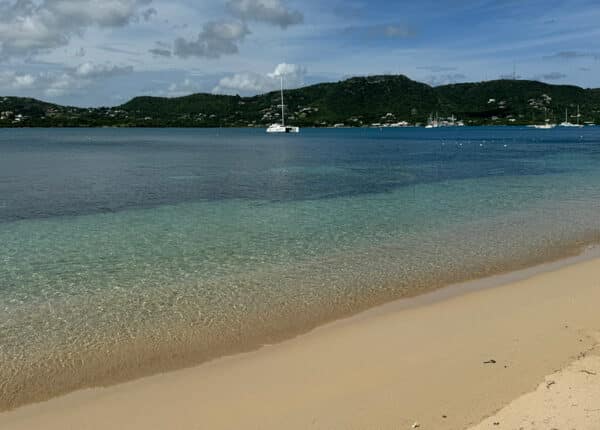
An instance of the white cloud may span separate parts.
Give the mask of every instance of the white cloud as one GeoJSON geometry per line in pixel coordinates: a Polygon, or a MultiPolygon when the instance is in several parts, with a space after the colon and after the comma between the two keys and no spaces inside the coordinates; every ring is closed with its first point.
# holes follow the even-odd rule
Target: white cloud
{"type": "Polygon", "coordinates": [[[279,26],[284,29],[291,25],[303,23],[303,14],[298,11],[291,10],[284,5],[281,0],[230,0],[227,4],[228,10],[235,16],[243,20],[263,22],[279,26]]]}
{"type": "Polygon", "coordinates": [[[176,38],[173,44],[173,49],[168,49],[164,46],[157,47],[147,50],[154,56],[170,57],[172,55],[182,58],[200,57],[216,59],[222,56],[238,54],[240,45],[251,32],[248,26],[248,22],[262,22],[279,26],[284,29],[291,25],[302,23],[304,18],[301,12],[289,9],[281,0],[227,0],[226,7],[228,13],[234,18],[219,20],[206,21],[202,26],[202,30],[195,39],[190,40],[183,37],[176,38]]]}
{"type": "Polygon", "coordinates": [[[239,73],[224,77],[220,80],[218,85],[213,89],[213,93],[222,94],[243,94],[243,95],[264,93],[275,90],[280,87],[280,77],[284,77],[287,88],[300,86],[304,84],[304,79],[306,75],[306,68],[294,64],[282,63],[277,66],[273,72],[264,75],[253,72],[247,72],[239,73]]]}
{"type": "Polygon", "coordinates": [[[89,62],[85,62],[76,67],[73,72],[74,75],[81,78],[93,79],[98,78],[104,78],[119,75],[130,73],[134,70],[132,66],[120,66],[109,64],[101,64],[89,62]]]}
{"type": "Polygon", "coordinates": [[[174,83],[169,86],[167,92],[162,94],[170,97],[178,97],[192,94],[193,93],[199,92],[200,88],[196,83],[188,78],[185,78],[182,82],[178,83],[174,83]]]}
{"type": "Polygon", "coordinates": [[[283,76],[288,80],[292,81],[303,78],[306,74],[306,68],[298,65],[285,63],[281,63],[276,66],[274,71],[267,75],[272,78],[277,78],[283,76]]]}
{"type": "Polygon", "coordinates": [[[263,93],[273,89],[275,82],[267,76],[252,72],[243,72],[222,78],[217,86],[213,89],[213,93],[218,94],[235,94],[240,93],[244,94],[249,93],[263,93]]]}
{"type": "Polygon", "coordinates": [[[181,97],[202,92],[206,93],[206,89],[197,81],[189,77],[186,77],[178,81],[170,83],[166,81],[156,82],[156,83],[160,84],[160,88],[152,89],[146,91],[146,94],[157,97],[181,97]]]}
{"type": "Polygon", "coordinates": [[[16,0],[12,1],[2,0],[0,4],[0,57],[27,56],[50,50],[67,45],[73,36],[82,35],[88,27],[122,27],[142,16],[150,18],[153,14],[146,6],[153,0],[43,0],[39,1],[25,0],[16,0]]]}
{"type": "Polygon", "coordinates": [[[13,71],[4,71],[0,72],[0,91],[4,93],[9,93],[16,91],[34,92],[36,94],[40,93],[46,96],[61,96],[67,94],[71,94],[79,90],[90,86],[102,79],[108,77],[133,72],[132,67],[117,66],[106,64],[83,63],[77,67],[66,69],[60,72],[42,72],[34,74],[28,73],[20,73],[13,71]]]}
{"type": "Polygon", "coordinates": [[[174,43],[173,55],[185,58],[193,56],[211,58],[215,59],[225,55],[231,55],[239,52],[239,45],[250,32],[244,23],[235,21],[229,22],[218,22],[212,21],[204,24],[202,31],[198,36],[196,40],[189,41],[183,38],[177,38],[174,43]]]}
{"type": "Polygon", "coordinates": [[[12,85],[15,89],[19,89],[30,88],[34,86],[36,81],[36,79],[34,76],[29,74],[24,74],[26,75],[14,75],[12,78],[12,85]]]}

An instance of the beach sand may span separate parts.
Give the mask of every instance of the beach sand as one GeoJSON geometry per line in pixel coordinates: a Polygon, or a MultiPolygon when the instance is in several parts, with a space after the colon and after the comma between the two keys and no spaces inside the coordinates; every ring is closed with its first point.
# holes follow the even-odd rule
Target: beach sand
{"type": "Polygon", "coordinates": [[[253,352],[222,358],[196,367],[161,374],[110,387],[83,390],[0,414],[0,429],[55,430],[81,429],[410,429],[417,424],[420,429],[506,428],[511,429],[600,429],[600,357],[597,345],[600,340],[600,258],[548,266],[542,272],[507,275],[448,288],[416,299],[398,301],[319,328],[307,334],[253,352]]]}
{"type": "Polygon", "coordinates": [[[568,367],[545,378],[535,392],[529,393],[519,398],[495,415],[487,419],[470,430],[496,429],[500,428],[529,430],[540,429],[566,429],[593,430],[600,429],[600,361],[599,350],[592,355],[586,355],[568,367]]]}

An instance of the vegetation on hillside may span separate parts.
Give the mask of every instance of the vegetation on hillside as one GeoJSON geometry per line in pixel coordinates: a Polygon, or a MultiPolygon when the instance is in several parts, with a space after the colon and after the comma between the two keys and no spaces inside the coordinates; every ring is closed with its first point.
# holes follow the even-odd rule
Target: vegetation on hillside
{"type": "MultiPolygon", "coordinates": [[[[535,81],[515,80],[501,80],[473,83],[463,83],[434,87],[414,81],[402,75],[385,75],[352,78],[336,83],[323,83],[285,92],[286,116],[289,123],[302,126],[362,126],[402,124],[424,125],[430,115],[446,118],[454,117],[463,121],[467,125],[523,125],[543,122],[547,119],[552,122],[564,121],[565,109],[569,111],[569,120],[576,123],[578,106],[581,113],[578,121],[592,123],[600,122],[600,89],[584,89],[575,86],[547,84],[535,81]]],[[[46,127],[83,127],[106,126],[155,127],[262,127],[280,120],[279,92],[272,92],[251,97],[199,94],[175,98],[137,97],[120,106],[93,108],[65,107],[28,98],[0,97],[0,126],[9,127],[37,126],[46,127]]]]}

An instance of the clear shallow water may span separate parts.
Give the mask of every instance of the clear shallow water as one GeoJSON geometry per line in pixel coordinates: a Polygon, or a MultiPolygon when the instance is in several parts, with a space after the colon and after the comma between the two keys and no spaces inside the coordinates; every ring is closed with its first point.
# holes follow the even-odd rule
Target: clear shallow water
{"type": "Polygon", "coordinates": [[[457,128],[434,130],[304,130],[300,136],[269,136],[253,130],[0,130],[0,409],[89,385],[102,384],[193,363],[225,353],[247,349],[297,333],[323,322],[391,299],[411,295],[453,282],[508,270],[563,256],[600,239],[600,129],[548,130],[510,128],[457,128]]]}

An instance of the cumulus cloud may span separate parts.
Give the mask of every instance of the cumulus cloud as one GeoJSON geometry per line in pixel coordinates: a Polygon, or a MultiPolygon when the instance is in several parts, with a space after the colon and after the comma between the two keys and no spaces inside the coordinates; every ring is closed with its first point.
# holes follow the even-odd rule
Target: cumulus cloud
{"type": "Polygon", "coordinates": [[[113,76],[131,73],[134,69],[129,66],[118,66],[107,64],[98,64],[86,62],[74,68],[68,68],[60,72],[23,73],[7,70],[0,72],[0,91],[7,93],[14,91],[33,92],[42,94],[46,96],[59,96],[75,92],[80,89],[88,87],[102,79],[113,76]]]}
{"type": "Polygon", "coordinates": [[[188,78],[185,78],[182,82],[174,83],[170,84],[167,91],[162,92],[164,96],[174,97],[178,97],[187,95],[201,91],[199,85],[195,82],[188,78]]]}
{"type": "Polygon", "coordinates": [[[229,22],[216,22],[212,21],[204,24],[202,31],[195,40],[190,41],[183,38],[177,38],[174,43],[173,54],[180,57],[185,58],[194,56],[199,57],[213,58],[215,59],[225,55],[235,54],[239,52],[239,45],[250,32],[245,24],[237,21],[229,22]]]}
{"type": "Polygon", "coordinates": [[[33,85],[35,78],[29,74],[25,74],[17,75],[16,72],[4,70],[5,71],[0,71],[0,88],[17,89],[21,89],[24,82],[29,89],[33,85]]]}
{"type": "Polygon", "coordinates": [[[181,37],[174,40],[173,49],[168,49],[163,46],[154,47],[148,51],[155,56],[168,57],[172,55],[182,58],[197,57],[216,59],[222,56],[238,54],[240,45],[251,32],[247,23],[251,21],[266,23],[279,26],[284,29],[292,25],[302,23],[304,18],[301,12],[289,9],[281,0],[228,0],[226,4],[227,11],[233,18],[229,20],[211,21],[204,23],[201,30],[196,39],[191,40],[181,37]]]}
{"type": "Polygon", "coordinates": [[[214,82],[214,76],[209,77],[205,75],[194,75],[190,72],[189,75],[176,81],[155,81],[153,86],[145,88],[143,93],[158,97],[179,97],[186,96],[197,93],[206,93],[207,91],[214,82]],[[157,88],[156,84],[160,85],[157,88]]]}
{"type": "Polygon", "coordinates": [[[134,70],[132,66],[120,66],[108,64],[101,64],[89,62],[85,62],[73,69],[72,73],[76,76],[82,78],[94,79],[110,77],[130,73],[134,70]]]}
{"type": "Polygon", "coordinates": [[[274,71],[265,75],[253,72],[249,72],[237,73],[230,76],[223,77],[215,88],[213,88],[213,93],[220,94],[255,94],[268,92],[278,89],[280,85],[280,78],[284,77],[287,88],[300,86],[304,84],[304,79],[306,75],[306,68],[295,64],[281,63],[276,67],[274,71]]]}
{"type": "Polygon", "coordinates": [[[239,93],[243,94],[250,93],[264,93],[274,88],[275,81],[267,76],[252,72],[245,72],[241,73],[237,73],[233,75],[224,77],[220,80],[218,85],[213,89],[213,93],[218,94],[235,94],[239,93]]]}
{"type": "Polygon", "coordinates": [[[279,26],[284,29],[292,25],[302,23],[304,18],[302,13],[296,10],[292,10],[285,6],[281,0],[231,0],[227,2],[227,8],[231,14],[243,20],[263,22],[279,26]]]}
{"type": "Polygon", "coordinates": [[[274,71],[268,74],[269,77],[274,78],[284,77],[288,80],[298,80],[299,78],[303,78],[306,74],[306,68],[295,64],[281,63],[276,66],[274,71]]]}
{"type": "Polygon", "coordinates": [[[149,17],[153,15],[147,7],[151,0],[44,0],[38,1],[28,0],[0,1],[0,56],[6,57],[15,56],[27,56],[67,45],[73,36],[83,34],[88,27],[122,27],[142,16],[149,17]]]}
{"type": "Polygon", "coordinates": [[[29,74],[19,75],[12,73],[12,74],[9,72],[4,74],[3,78],[15,89],[26,89],[34,87],[35,83],[36,83],[36,79],[33,75],[29,74]]]}
{"type": "Polygon", "coordinates": [[[82,87],[81,83],[74,79],[72,75],[68,73],[63,73],[55,74],[49,73],[27,74],[23,74],[12,71],[4,71],[0,73],[0,89],[5,93],[9,94],[13,91],[17,91],[27,93],[34,92],[38,93],[40,92],[46,96],[62,95],[68,90],[74,90],[82,87]]]}

